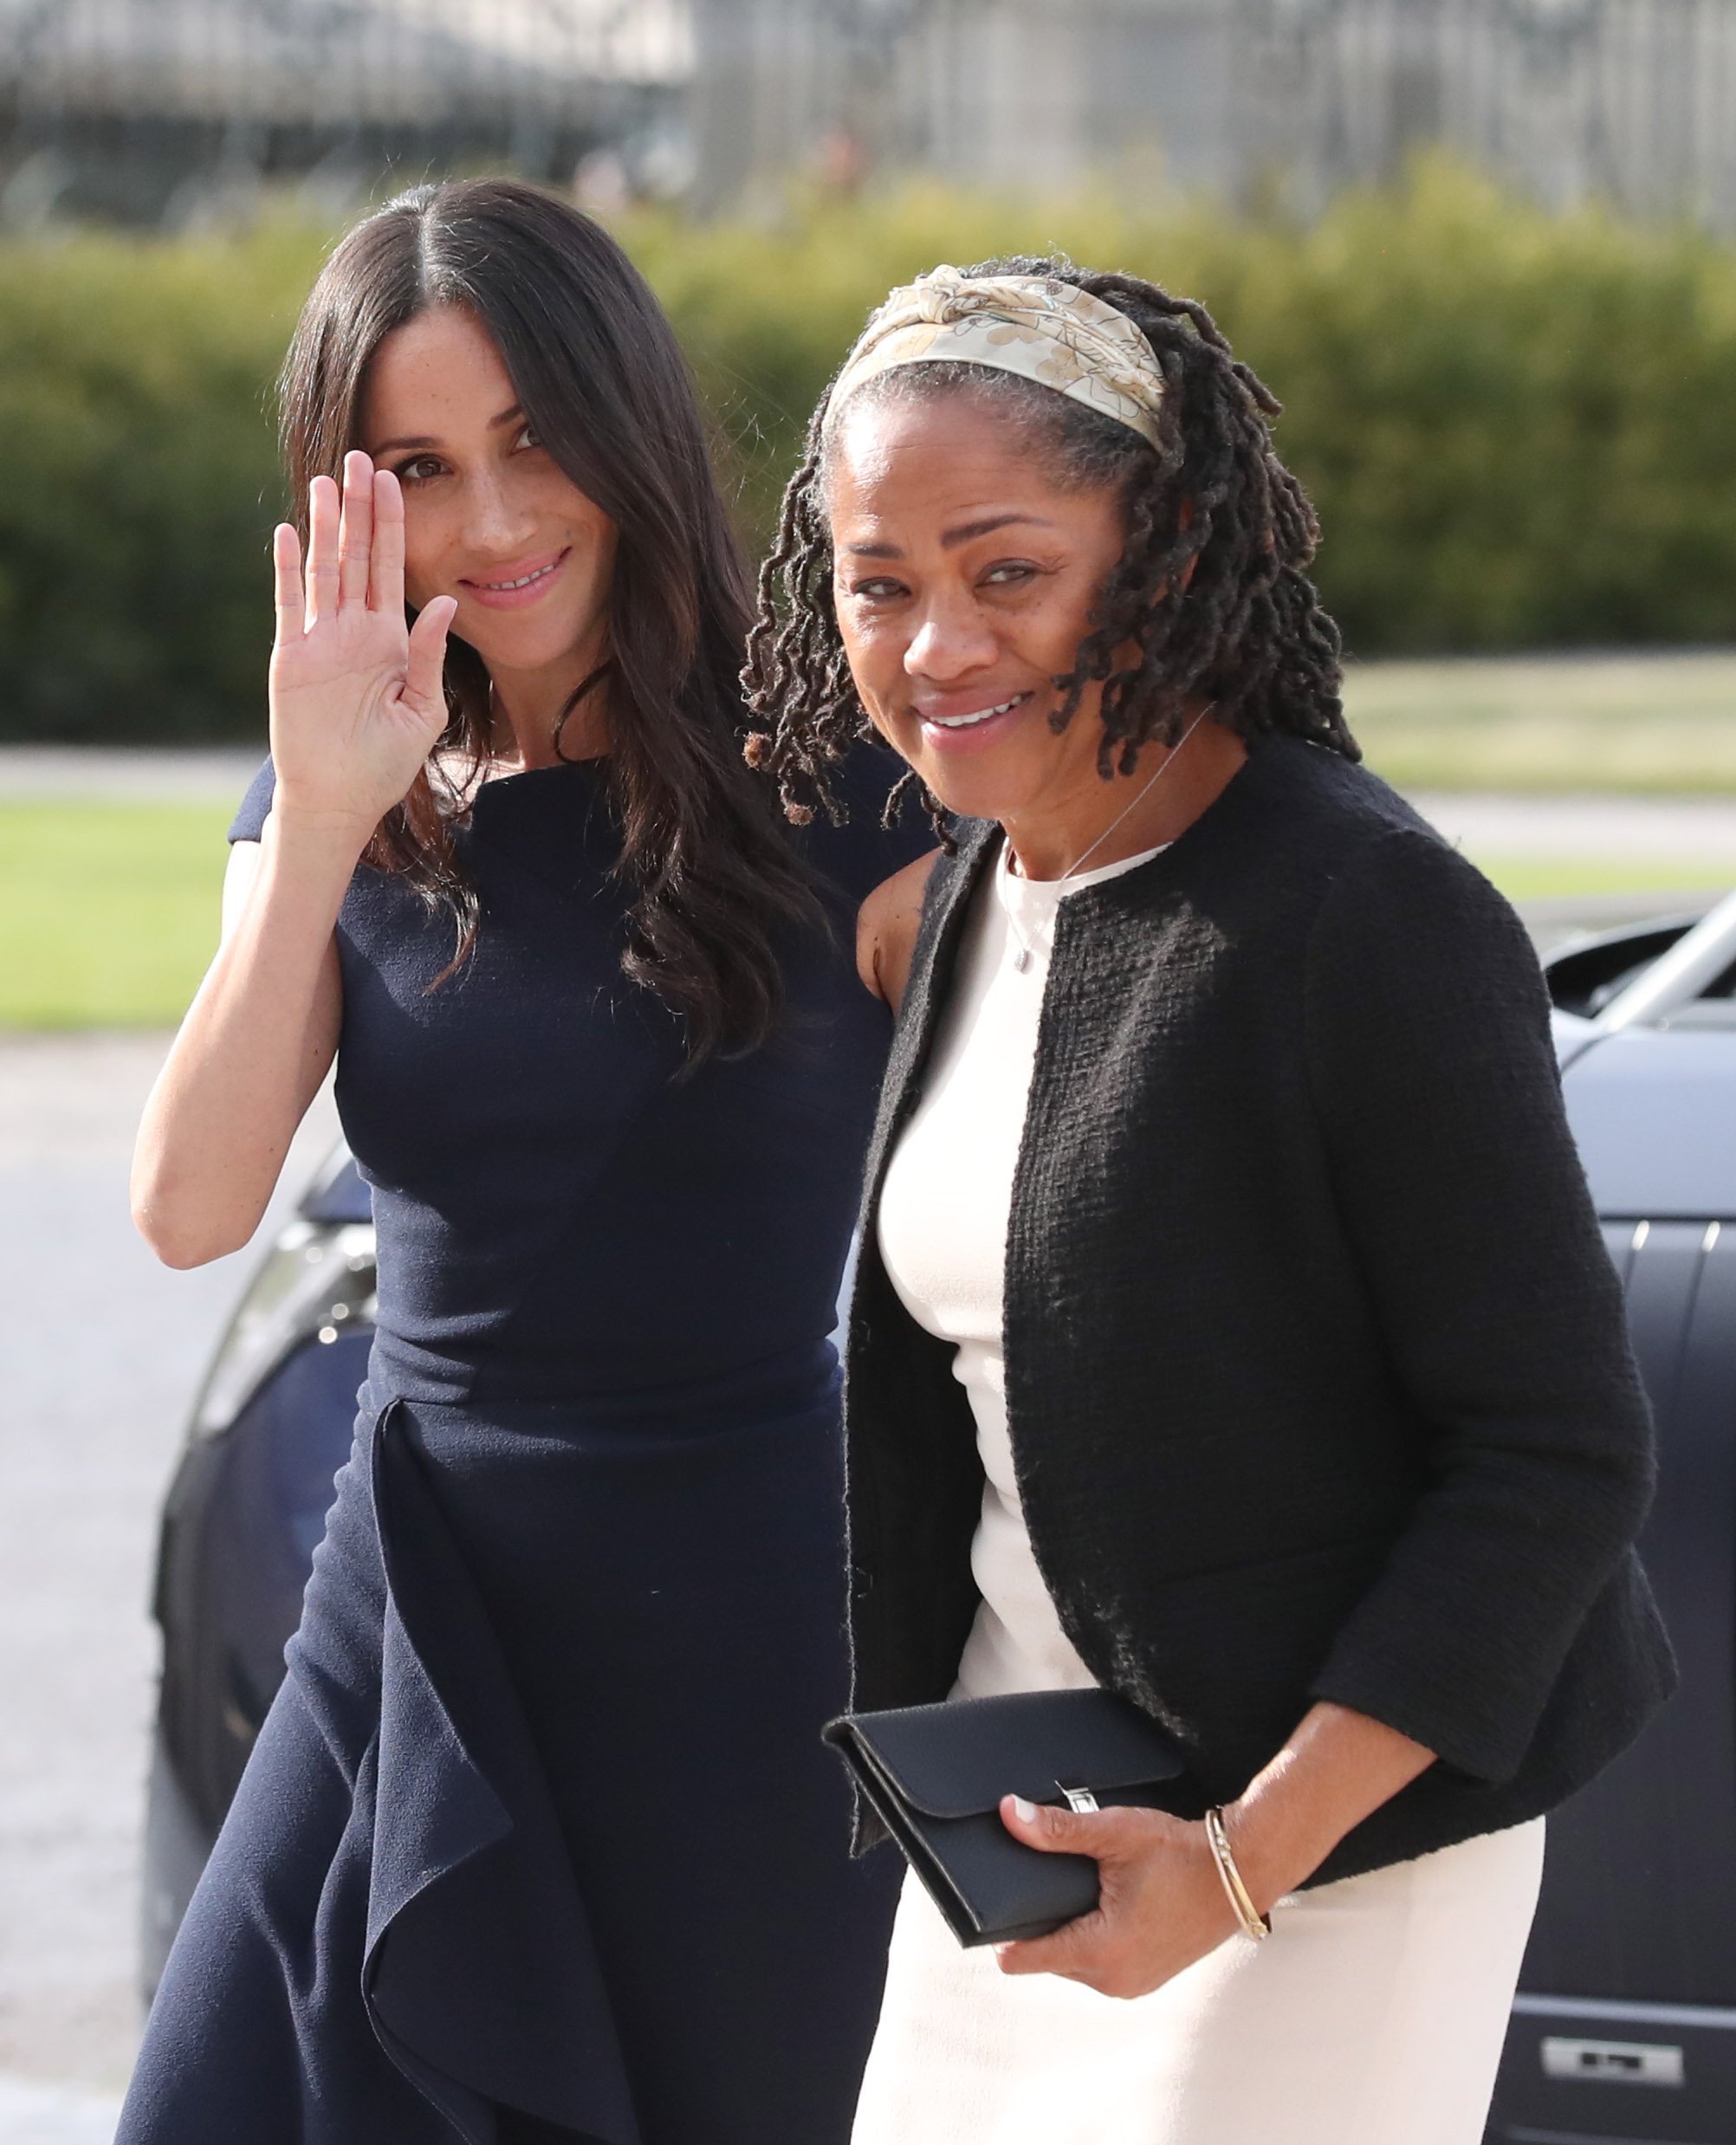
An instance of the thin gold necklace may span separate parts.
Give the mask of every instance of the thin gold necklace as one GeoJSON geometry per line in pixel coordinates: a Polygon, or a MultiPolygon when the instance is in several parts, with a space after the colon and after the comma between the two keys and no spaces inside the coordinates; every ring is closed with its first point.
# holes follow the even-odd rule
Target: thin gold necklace
{"type": "MultiPolygon", "coordinates": [[[[1121,812],[1053,882],[1042,882],[1064,888],[1125,820],[1172,765],[1197,728],[1215,706],[1215,701],[1195,715],[1173,748],[1121,812]]],[[[1010,906],[1007,910],[1008,923],[1018,947],[1012,964],[1016,973],[1027,973],[1034,956],[1034,941],[1027,940],[1010,906]]]]}

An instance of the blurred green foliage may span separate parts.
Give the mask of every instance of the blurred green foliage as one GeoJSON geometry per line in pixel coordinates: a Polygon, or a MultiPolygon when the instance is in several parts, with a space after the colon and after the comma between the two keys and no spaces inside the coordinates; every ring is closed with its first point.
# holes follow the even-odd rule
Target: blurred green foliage
{"type": "Polygon", "coordinates": [[[320,256],[321,239],[300,231],[262,233],[246,243],[141,244],[105,236],[0,247],[0,737],[139,742],[258,733],[271,619],[267,545],[280,500],[269,390],[296,308],[320,256]]]}
{"type": "MultiPolygon", "coordinates": [[[[745,536],[763,545],[809,411],[867,311],[889,286],[941,261],[1062,249],[1081,262],[1129,268],[1202,300],[1286,405],[1279,448],[1313,491],[1327,532],[1318,574],[1353,651],[1372,654],[1736,640],[1736,249],[1688,230],[1628,226],[1596,210],[1552,216],[1440,160],[1420,164],[1401,190],[1348,194],[1309,227],[1188,204],[1152,211],[1111,194],[1039,204],[924,188],[855,202],[795,198],[775,226],[633,216],[620,230],[675,318],[716,420],[745,536]]],[[[266,229],[243,240],[142,244],[94,237],[0,249],[0,737],[161,739],[257,734],[269,625],[266,538],[281,504],[269,420],[270,380],[324,240],[301,229],[266,229]]]]}

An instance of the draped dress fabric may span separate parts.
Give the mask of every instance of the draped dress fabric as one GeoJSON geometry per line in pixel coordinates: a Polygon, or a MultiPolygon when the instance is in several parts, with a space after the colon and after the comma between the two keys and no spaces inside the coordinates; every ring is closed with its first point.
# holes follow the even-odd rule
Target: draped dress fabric
{"type": "MultiPolygon", "coordinates": [[[[888,778],[868,748],[850,773],[851,825],[804,833],[832,924],[786,934],[787,1019],[773,1043],[685,1077],[675,1019],[619,972],[626,895],[611,875],[619,838],[597,768],[579,763],[486,783],[458,837],[483,903],[474,956],[444,982],[452,928],[396,878],[360,867],[338,926],[345,1000],[336,1088],[346,1134],[372,1189],[379,1241],[379,1325],[357,1422],[282,1686],[166,1969],[120,2129],[118,2145],[495,2145],[574,2136],[609,2145],[843,2145],[879,1997],[894,1872],[848,1863],[845,1792],[817,1732],[845,1695],[837,1364],[829,1337],[889,1022],[854,977],[849,924],[861,894],[930,841],[877,828],[888,778]]],[[[269,805],[268,768],[232,831],[256,836],[269,805]]]]}

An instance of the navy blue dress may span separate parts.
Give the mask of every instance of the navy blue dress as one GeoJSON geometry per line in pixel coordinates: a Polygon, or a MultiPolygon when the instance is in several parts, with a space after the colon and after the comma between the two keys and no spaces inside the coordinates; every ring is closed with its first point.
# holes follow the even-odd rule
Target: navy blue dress
{"type": "MultiPolygon", "coordinates": [[[[877,830],[891,767],[862,748],[851,826],[800,836],[826,884],[833,930],[791,933],[784,959],[790,1012],[774,1043],[683,1079],[677,1022],[619,973],[625,898],[609,876],[619,839],[595,768],[563,766],[487,783],[459,839],[482,897],[482,931],[469,964],[435,990],[452,933],[396,878],[359,868],[338,927],[345,1002],[336,1088],[345,1132],[372,1188],[379,1241],[379,1325],[359,1417],[282,1686],[170,1960],[122,2118],[118,2145],[516,2145],[574,2136],[612,2145],[844,2145],[878,2001],[896,1871],[848,1862],[845,1795],[818,1729],[845,1701],[837,1370],[829,1335],[890,1023],[853,974],[851,918],[866,888],[930,844],[921,829],[877,830]]],[[[268,768],[232,831],[256,836],[269,806],[268,768]]]]}

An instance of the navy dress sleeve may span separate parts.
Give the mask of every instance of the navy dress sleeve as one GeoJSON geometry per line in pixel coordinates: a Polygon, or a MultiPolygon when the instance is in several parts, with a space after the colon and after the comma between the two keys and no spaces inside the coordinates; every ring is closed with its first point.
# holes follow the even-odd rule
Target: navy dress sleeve
{"type": "Polygon", "coordinates": [[[269,755],[249,787],[228,831],[227,839],[231,845],[242,841],[257,841],[262,839],[264,822],[270,811],[275,790],[275,768],[269,755]]]}

